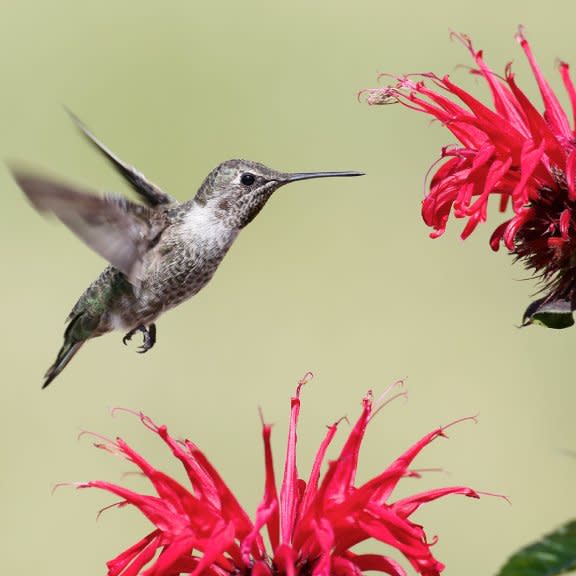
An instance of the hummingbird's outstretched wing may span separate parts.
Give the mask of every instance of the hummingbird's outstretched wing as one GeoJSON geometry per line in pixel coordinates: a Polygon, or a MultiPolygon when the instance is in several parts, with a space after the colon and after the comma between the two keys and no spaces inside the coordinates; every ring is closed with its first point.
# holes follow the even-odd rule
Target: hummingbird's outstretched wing
{"type": "Polygon", "coordinates": [[[80,190],[75,187],[22,171],[13,170],[13,176],[34,207],[41,213],[52,213],[91,248],[126,275],[132,284],[139,286],[143,257],[161,233],[163,228],[162,223],[157,221],[150,208],[129,201],[121,197],[109,196],[103,197],[80,190]]]}
{"type": "Polygon", "coordinates": [[[169,204],[176,203],[176,200],[167,194],[157,186],[151,182],[140,172],[135,168],[125,163],[106,146],[95,137],[90,131],[72,112],[68,110],[69,114],[79,129],[88,140],[93,145],[103,154],[117,171],[130,185],[146,204],[152,207],[158,206],[164,204],[169,204]]]}

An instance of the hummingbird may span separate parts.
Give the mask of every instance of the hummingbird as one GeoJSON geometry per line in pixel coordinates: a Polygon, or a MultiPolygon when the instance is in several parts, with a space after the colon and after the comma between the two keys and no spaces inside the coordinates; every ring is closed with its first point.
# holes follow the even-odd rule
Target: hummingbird
{"type": "Polygon", "coordinates": [[[314,178],[361,176],[357,171],[285,173],[274,170],[254,161],[235,159],[224,161],[210,172],[192,199],[181,203],[165,192],[136,169],[123,161],[92,134],[80,120],[71,114],[72,118],[83,135],[111,164],[137,194],[139,203],[118,195],[99,195],[85,189],[19,169],[12,169],[14,178],[36,210],[55,216],[93,250],[110,263],[80,297],[67,317],[63,343],[54,362],[46,372],[42,388],[48,386],[62,371],[86,341],[115,330],[124,330],[123,343],[127,344],[135,334],[142,333],[142,343],[137,352],[146,353],[156,342],[156,320],[163,313],[195,295],[208,284],[241,230],[255,218],[275,191],[286,184],[314,178]]]}

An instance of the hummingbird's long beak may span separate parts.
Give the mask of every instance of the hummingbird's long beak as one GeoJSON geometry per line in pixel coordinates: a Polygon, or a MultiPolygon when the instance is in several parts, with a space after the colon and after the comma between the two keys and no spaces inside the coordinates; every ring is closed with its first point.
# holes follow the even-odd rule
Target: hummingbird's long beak
{"type": "Polygon", "coordinates": [[[340,172],[308,172],[288,174],[285,182],[292,182],[302,180],[318,178],[343,177],[361,176],[365,174],[357,171],[342,171],[340,172]]]}

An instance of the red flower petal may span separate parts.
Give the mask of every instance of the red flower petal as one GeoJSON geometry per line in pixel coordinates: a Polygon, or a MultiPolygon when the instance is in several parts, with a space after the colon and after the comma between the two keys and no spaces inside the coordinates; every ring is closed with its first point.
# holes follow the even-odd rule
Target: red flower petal
{"type": "Polygon", "coordinates": [[[108,571],[108,576],[117,576],[122,573],[125,576],[137,576],[141,568],[147,564],[154,556],[156,551],[159,546],[161,531],[157,530],[148,535],[131,547],[126,550],[115,558],[107,563],[108,571]]]}
{"type": "Polygon", "coordinates": [[[537,64],[533,55],[529,44],[523,34],[521,29],[517,35],[517,39],[521,45],[526,55],[538,84],[545,106],[545,118],[550,125],[553,132],[567,139],[571,139],[572,135],[567,118],[556,96],[550,87],[537,64]]]}
{"type": "Polygon", "coordinates": [[[298,477],[297,473],[296,460],[297,426],[300,407],[300,394],[304,381],[301,381],[298,385],[295,397],[291,398],[291,414],[286,454],[284,473],[280,495],[280,513],[281,543],[288,544],[291,542],[295,516],[298,503],[297,490],[298,477]]]}

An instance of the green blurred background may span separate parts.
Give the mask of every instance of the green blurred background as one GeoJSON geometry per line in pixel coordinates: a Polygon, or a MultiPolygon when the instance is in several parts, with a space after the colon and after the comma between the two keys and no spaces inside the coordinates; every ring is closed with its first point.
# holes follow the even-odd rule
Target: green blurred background
{"type": "Polygon", "coordinates": [[[522,23],[539,61],[555,87],[562,87],[553,63],[558,56],[576,65],[573,2],[404,3],[360,0],[351,3],[247,0],[240,2],[70,1],[35,2],[2,0],[0,20],[1,97],[0,102],[0,155],[102,190],[129,193],[125,185],[77,133],[61,107],[67,104],[117,153],[182,200],[191,197],[211,167],[232,156],[255,159],[282,170],[364,170],[363,179],[307,182],[282,189],[240,237],[207,290],[160,320],[158,346],[144,357],[123,346],[119,332],[89,343],[51,387],[41,392],[42,373],[55,358],[68,309],[105,264],[62,226],[42,219],[31,209],[5,169],[0,170],[3,323],[0,335],[3,361],[1,439],[2,574],[104,575],[106,561],[147,533],[148,525],[134,510],[111,511],[96,521],[96,511],[115,500],[100,492],[50,491],[57,482],[100,478],[119,482],[130,466],[92,448],[90,439],[75,440],[82,429],[130,439],[161,467],[176,470],[170,458],[131,416],[110,417],[115,405],[141,410],[201,445],[252,514],[262,494],[263,472],[258,405],[274,425],[274,444],[280,473],[291,395],[300,376],[312,369],[317,376],[304,392],[299,446],[300,470],[305,477],[326,424],[345,414],[354,419],[366,389],[381,391],[396,378],[408,376],[409,400],[389,406],[372,424],[362,453],[359,480],[368,479],[425,432],[458,417],[480,413],[480,425],[461,425],[425,452],[416,465],[445,469],[420,480],[407,480],[400,494],[447,484],[463,484],[508,495],[513,505],[488,497],[478,502],[457,497],[426,506],[414,517],[441,539],[434,550],[451,574],[492,575],[511,551],[576,515],[574,329],[560,332],[516,328],[536,285],[506,254],[489,251],[488,234],[503,219],[497,213],[466,242],[459,240],[460,221],[434,242],[419,217],[425,172],[451,138],[446,130],[401,107],[370,108],[356,101],[357,90],[375,85],[378,72],[444,71],[485,95],[458,64],[471,64],[465,49],[448,38],[449,28],[469,33],[498,72],[513,58],[520,85],[536,99],[537,92],[513,33],[522,23]]]}

